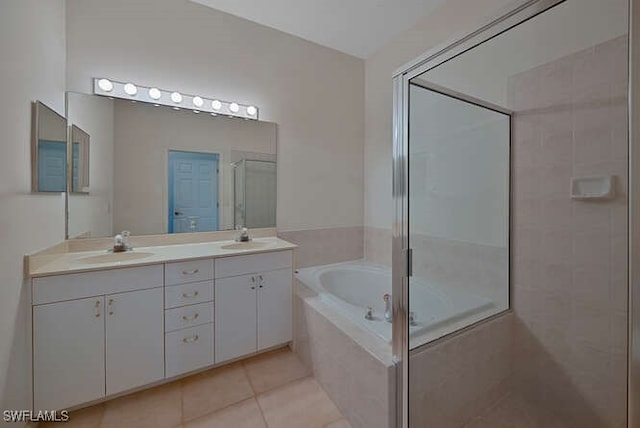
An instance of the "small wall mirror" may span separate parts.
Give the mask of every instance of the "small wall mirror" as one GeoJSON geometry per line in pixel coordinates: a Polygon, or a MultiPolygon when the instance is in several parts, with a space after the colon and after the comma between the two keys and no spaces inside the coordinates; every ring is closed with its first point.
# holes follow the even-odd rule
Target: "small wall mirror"
{"type": "Polygon", "coordinates": [[[67,179],[67,122],[65,118],[40,101],[35,101],[32,107],[32,141],[31,145],[32,163],[32,192],[65,192],[67,179]]]}
{"type": "Polygon", "coordinates": [[[88,133],[84,131],[76,125],[72,125],[71,130],[71,145],[70,149],[71,159],[70,180],[69,188],[71,193],[89,193],[89,161],[90,137],[88,133]]]}

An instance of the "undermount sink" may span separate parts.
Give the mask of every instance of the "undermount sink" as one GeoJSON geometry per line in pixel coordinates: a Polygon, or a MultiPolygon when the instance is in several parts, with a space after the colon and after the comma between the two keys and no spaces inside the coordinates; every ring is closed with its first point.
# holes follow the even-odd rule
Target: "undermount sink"
{"type": "Polygon", "coordinates": [[[250,241],[248,242],[238,242],[221,246],[222,249],[233,250],[248,250],[261,249],[271,245],[271,243],[263,242],[250,241]]]}
{"type": "Polygon", "coordinates": [[[128,251],[126,252],[110,253],[87,257],[78,260],[77,262],[87,264],[111,263],[128,261],[140,259],[149,257],[153,255],[153,253],[145,252],[138,252],[128,251]]]}

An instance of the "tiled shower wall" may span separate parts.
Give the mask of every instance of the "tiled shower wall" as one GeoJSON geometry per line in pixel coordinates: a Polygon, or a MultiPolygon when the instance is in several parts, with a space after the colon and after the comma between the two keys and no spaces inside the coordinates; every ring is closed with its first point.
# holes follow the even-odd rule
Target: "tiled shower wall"
{"type": "Polygon", "coordinates": [[[513,245],[513,305],[516,316],[516,340],[515,359],[516,381],[527,399],[554,410],[566,420],[566,426],[603,427],[626,427],[627,268],[627,40],[626,35],[512,77],[509,83],[510,107],[517,112],[514,117],[513,245]],[[608,201],[580,201],[569,198],[570,177],[611,174],[616,175],[616,198],[608,201]]]}
{"type": "Polygon", "coordinates": [[[322,265],[361,259],[365,256],[363,247],[364,243],[363,230],[362,226],[330,228],[278,232],[278,236],[283,239],[296,244],[300,247],[296,250],[296,266],[300,268],[322,265]]]}
{"type": "Polygon", "coordinates": [[[378,264],[391,267],[392,261],[392,233],[391,229],[378,228],[366,226],[364,228],[364,258],[369,261],[378,264]]]}
{"type": "Polygon", "coordinates": [[[488,298],[494,302],[497,312],[507,309],[508,303],[509,259],[508,248],[441,238],[418,234],[411,234],[411,247],[416,255],[413,261],[413,274],[435,284],[439,284],[488,298]]]}

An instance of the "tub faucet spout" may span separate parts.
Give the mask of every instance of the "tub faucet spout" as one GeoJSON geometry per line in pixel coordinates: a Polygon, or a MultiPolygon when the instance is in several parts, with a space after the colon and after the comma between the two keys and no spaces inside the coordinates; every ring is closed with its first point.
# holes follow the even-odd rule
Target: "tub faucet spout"
{"type": "Polygon", "coordinates": [[[384,318],[386,322],[392,323],[392,318],[391,301],[390,297],[392,297],[388,294],[384,294],[383,299],[385,303],[385,307],[384,318]]]}

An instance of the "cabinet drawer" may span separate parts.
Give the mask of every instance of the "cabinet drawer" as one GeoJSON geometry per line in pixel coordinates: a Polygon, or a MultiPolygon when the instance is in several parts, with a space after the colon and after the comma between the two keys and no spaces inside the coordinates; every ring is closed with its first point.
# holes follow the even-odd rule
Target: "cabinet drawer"
{"type": "Polygon", "coordinates": [[[214,306],[212,301],[203,303],[192,305],[171,309],[165,310],[165,331],[168,332],[213,322],[213,316],[214,306]]]}
{"type": "Polygon", "coordinates": [[[173,285],[208,280],[214,278],[213,271],[214,267],[212,259],[208,259],[204,260],[196,260],[183,262],[169,263],[165,264],[165,285],[173,285]]]}
{"type": "Polygon", "coordinates": [[[287,268],[292,266],[292,252],[289,250],[285,251],[279,251],[249,255],[215,259],[215,277],[218,278],[228,277],[287,268]]]}
{"type": "Polygon", "coordinates": [[[130,268],[112,269],[81,273],[33,278],[33,304],[38,305],[58,301],[69,300],[101,295],[132,291],[163,286],[163,269],[162,264],[154,265],[130,268]]]}
{"type": "Polygon", "coordinates": [[[170,377],[198,369],[213,364],[213,324],[205,324],[205,325],[193,327],[165,334],[166,370],[166,377],[170,377]]]}
{"type": "Polygon", "coordinates": [[[213,299],[213,283],[212,279],[207,281],[165,287],[165,309],[200,303],[214,300],[213,299]]]}

